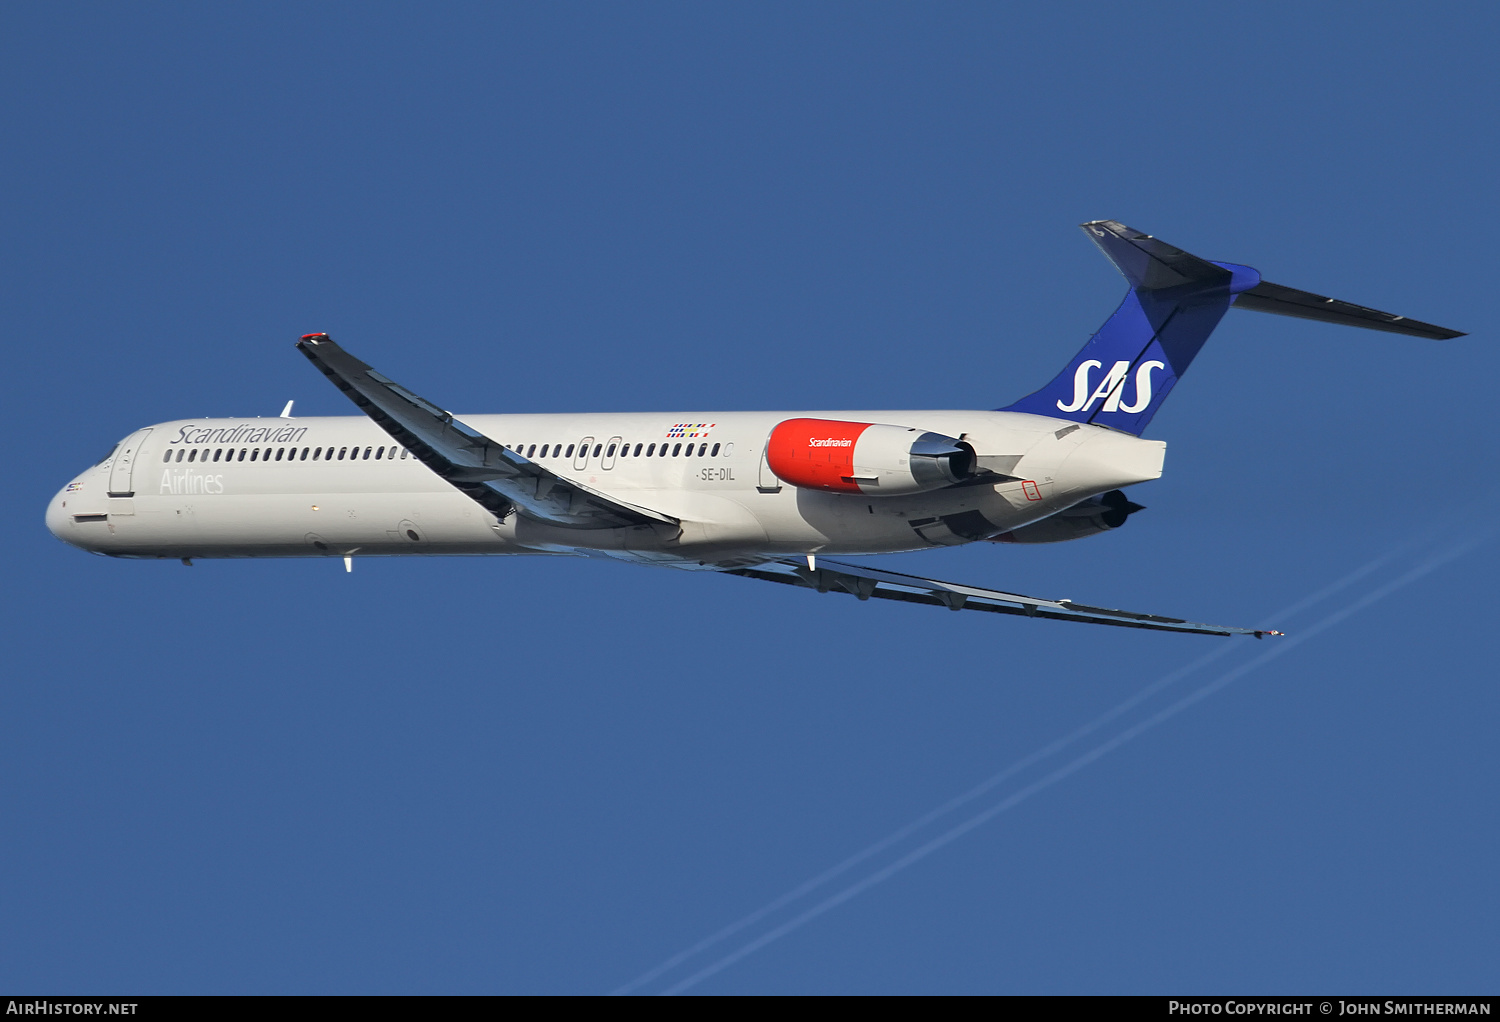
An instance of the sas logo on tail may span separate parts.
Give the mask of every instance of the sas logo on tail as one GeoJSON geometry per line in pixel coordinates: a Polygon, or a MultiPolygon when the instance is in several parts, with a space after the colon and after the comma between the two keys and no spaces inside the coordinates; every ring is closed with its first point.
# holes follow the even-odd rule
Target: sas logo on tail
{"type": "Polygon", "coordinates": [[[1138,413],[1146,410],[1151,404],[1153,393],[1151,374],[1154,369],[1166,369],[1165,363],[1154,360],[1143,362],[1137,367],[1134,377],[1135,401],[1129,404],[1122,403],[1124,386],[1130,366],[1129,361],[1117,361],[1098,384],[1091,389],[1090,371],[1104,366],[1100,361],[1091,359],[1083,362],[1076,368],[1074,379],[1074,394],[1071,403],[1056,402],[1057,409],[1066,412],[1091,411],[1099,400],[1103,400],[1102,412],[1138,413]]]}

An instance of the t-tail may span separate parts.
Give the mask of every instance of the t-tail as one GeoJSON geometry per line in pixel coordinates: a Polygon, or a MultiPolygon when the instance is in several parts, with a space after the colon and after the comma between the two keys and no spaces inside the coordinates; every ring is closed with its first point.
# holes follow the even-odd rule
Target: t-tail
{"type": "Polygon", "coordinates": [[[1046,386],[1004,409],[1102,425],[1140,435],[1230,306],[1440,340],[1464,336],[1460,332],[1263,281],[1255,269],[1235,264],[1205,260],[1114,221],[1095,221],[1080,225],[1132,285],[1122,304],[1061,373],[1046,386]]]}

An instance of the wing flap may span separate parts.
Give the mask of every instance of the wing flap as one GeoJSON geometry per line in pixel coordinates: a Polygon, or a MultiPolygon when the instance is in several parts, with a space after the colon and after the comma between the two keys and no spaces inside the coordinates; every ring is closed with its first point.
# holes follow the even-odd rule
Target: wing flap
{"type": "Polygon", "coordinates": [[[886,571],[859,565],[817,559],[815,568],[789,557],[753,566],[730,569],[725,573],[812,589],[821,592],[844,592],[862,600],[877,598],[944,607],[954,611],[970,610],[1130,628],[1223,636],[1242,634],[1260,637],[1283,634],[1278,631],[1203,624],[1165,616],[1110,609],[1060,600],[1051,600],[886,571]]]}
{"type": "Polygon", "coordinates": [[[678,525],[677,519],[616,499],[575,481],[564,478],[507,449],[439,407],[389,379],[341,348],[325,334],[304,335],[296,347],[377,424],[441,477],[502,520],[514,511],[538,520],[565,527],[593,529],[653,524],[678,525]]]}

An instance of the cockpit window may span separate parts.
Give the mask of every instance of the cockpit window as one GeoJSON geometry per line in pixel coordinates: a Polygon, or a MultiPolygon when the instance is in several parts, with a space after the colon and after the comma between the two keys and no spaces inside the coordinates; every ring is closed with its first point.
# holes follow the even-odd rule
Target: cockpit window
{"type": "Polygon", "coordinates": [[[119,447],[118,443],[108,451],[109,452],[95,464],[98,465],[102,464],[112,459],[119,447]]]}

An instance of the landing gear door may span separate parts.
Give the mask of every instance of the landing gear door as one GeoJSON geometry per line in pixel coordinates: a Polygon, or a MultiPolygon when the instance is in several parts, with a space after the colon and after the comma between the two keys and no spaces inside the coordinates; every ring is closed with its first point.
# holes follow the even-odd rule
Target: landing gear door
{"type": "Polygon", "coordinates": [[[142,445],[151,432],[152,428],[145,428],[134,433],[122,441],[114,456],[111,467],[107,494],[111,497],[132,497],[134,493],[132,481],[133,477],[133,469],[142,445]]]}

